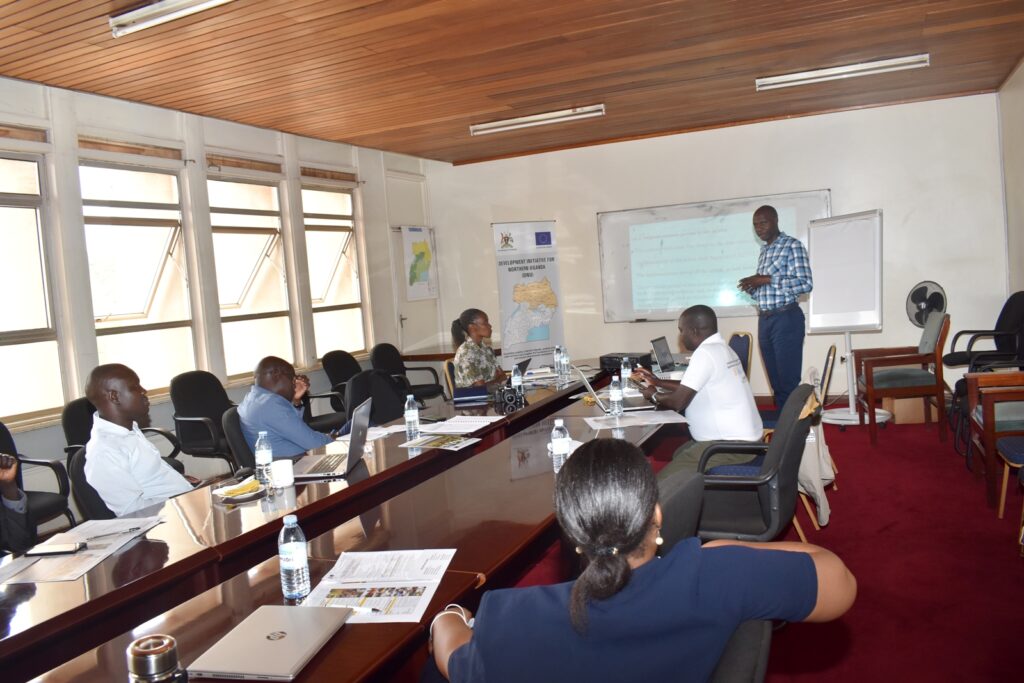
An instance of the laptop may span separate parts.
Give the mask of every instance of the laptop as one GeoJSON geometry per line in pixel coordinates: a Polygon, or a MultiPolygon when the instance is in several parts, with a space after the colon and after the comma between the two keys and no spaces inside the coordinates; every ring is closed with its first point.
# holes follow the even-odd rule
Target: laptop
{"type": "Polygon", "coordinates": [[[347,448],[341,451],[342,444],[328,444],[326,448],[327,452],[322,455],[308,455],[301,458],[294,464],[294,477],[296,482],[320,481],[345,478],[362,459],[369,427],[372,398],[368,398],[353,411],[351,432],[347,448]],[[352,453],[356,457],[349,457],[352,453]]]}
{"type": "Polygon", "coordinates": [[[520,372],[520,375],[525,378],[526,373],[529,366],[532,360],[532,357],[528,357],[516,364],[520,372]]]}
{"type": "MultiPolygon", "coordinates": [[[[606,414],[610,414],[610,409],[602,400],[595,391],[584,373],[577,366],[571,366],[580,376],[589,393],[593,396],[597,404],[606,414]]],[[[635,402],[629,403],[630,399],[623,398],[623,408],[624,412],[649,410],[655,409],[655,406],[643,399],[639,402],[635,402]]]]}
{"type": "Polygon", "coordinates": [[[676,370],[686,369],[676,362],[672,353],[667,338],[663,336],[651,341],[655,358],[658,364],[660,372],[667,373],[676,370]]]}
{"type": "Polygon", "coordinates": [[[348,608],[265,605],[260,607],[218,641],[187,668],[189,676],[193,678],[223,678],[243,680],[292,681],[309,661],[341,627],[353,612],[348,608]]]}

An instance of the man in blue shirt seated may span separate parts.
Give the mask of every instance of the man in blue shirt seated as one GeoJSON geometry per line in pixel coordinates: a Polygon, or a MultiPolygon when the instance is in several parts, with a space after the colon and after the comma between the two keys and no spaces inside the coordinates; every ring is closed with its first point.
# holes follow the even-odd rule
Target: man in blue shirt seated
{"type": "Polygon", "coordinates": [[[351,421],[341,428],[326,434],[314,430],[304,422],[301,400],[309,388],[309,380],[304,376],[296,376],[294,366],[281,358],[271,356],[261,359],[254,373],[254,385],[237,408],[244,437],[251,448],[255,450],[255,443],[260,431],[267,431],[274,458],[293,457],[324,445],[349,432],[351,421]]]}
{"type": "Polygon", "coordinates": [[[35,529],[28,519],[27,512],[27,496],[17,485],[17,475],[18,461],[16,456],[0,453],[0,512],[0,556],[5,552],[23,552],[35,543],[35,529]]]}

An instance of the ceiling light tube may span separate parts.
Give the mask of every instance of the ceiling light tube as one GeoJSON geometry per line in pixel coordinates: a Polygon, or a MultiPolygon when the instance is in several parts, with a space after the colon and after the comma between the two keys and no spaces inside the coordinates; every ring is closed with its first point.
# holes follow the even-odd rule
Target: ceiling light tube
{"type": "Polygon", "coordinates": [[[561,123],[597,117],[605,115],[605,104],[600,104],[579,107],[479,124],[473,124],[469,126],[471,136],[490,134],[545,125],[561,123]]]}
{"type": "Polygon", "coordinates": [[[817,83],[827,81],[926,67],[930,65],[930,55],[926,53],[915,55],[867,62],[755,79],[755,89],[759,91],[817,83]]]}
{"type": "Polygon", "coordinates": [[[117,38],[141,30],[177,19],[227,3],[233,0],[158,0],[160,1],[109,18],[109,23],[113,37],[117,38]]]}

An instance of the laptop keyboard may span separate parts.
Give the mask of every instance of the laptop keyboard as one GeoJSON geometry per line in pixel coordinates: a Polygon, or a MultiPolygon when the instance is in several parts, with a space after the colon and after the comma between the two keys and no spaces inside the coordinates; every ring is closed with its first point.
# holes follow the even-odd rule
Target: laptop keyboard
{"type": "Polygon", "coordinates": [[[326,455],[313,467],[308,470],[307,474],[318,474],[331,473],[337,470],[340,466],[348,457],[346,453],[326,455]]]}

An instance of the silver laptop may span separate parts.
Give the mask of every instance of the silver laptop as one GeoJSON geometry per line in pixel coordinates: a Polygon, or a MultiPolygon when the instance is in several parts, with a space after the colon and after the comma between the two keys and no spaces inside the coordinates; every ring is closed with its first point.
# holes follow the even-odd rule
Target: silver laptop
{"type": "Polygon", "coordinates": [[[340,628],[353,612],[348,608],[264,605],[252,613],[191,664],[188,668],[189,676],[195,678],[222,678],[243,680],[292,681],[309,661],[340,628]]]}
{"type": "MultiPolygon", "coordinates": [[[[597,404],[606,414],[610,414],[610,409],[601,399],[593,388],[585,374],[577,366],[571,366],[580,376],[589,393],[593,396],[597,404]]],[[[642,399],[642,403],[628,403],[629,399],[623,399],[623,408],[624,412],[649,410],[653,410],[655,406],[642,399]]]]}
{"type": "Polygon", "coordinates": [[[667,338],[663,336],[656,339],[651,340],[654,355],[659,367],[660,372],[669,372],[679,369],[683,369],[683,367],[677,364],[672,353],[667,338]]]}
{"type": "Polygon", "coordinates": [[[320,481],[345,478],[362,460],[364,447],[366,442],[369,426],[372,403],[372,398],[368,398],[354,410],[352,415],[350,436],[347,447],[340,443],[328,444],[325,448],[326,454],[302,456],[294,465],[294,477],[297,482],[320,481]]]}

